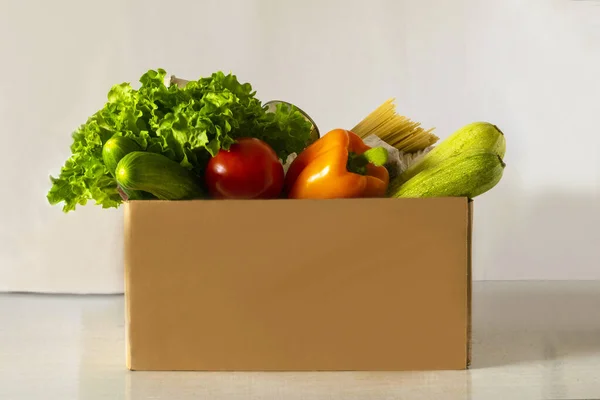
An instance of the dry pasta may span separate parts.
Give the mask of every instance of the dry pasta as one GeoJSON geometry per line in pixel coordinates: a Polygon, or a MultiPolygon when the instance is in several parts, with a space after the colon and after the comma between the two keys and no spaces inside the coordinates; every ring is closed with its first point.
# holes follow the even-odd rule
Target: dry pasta
{"type": "Polygon", "coordinates": [[[399,115],[396,111],[395,99],[389,99],[372,112],[352,129],[353,132],[362,138],[366,137],[372,134],[376,135],[389,144],[402,151],[408,153],[423,150],[436,143],[440,139],[432,133],[433,128],[426,130],[422,128],[420,123],[412,121],[406,117],[399,115]]]}

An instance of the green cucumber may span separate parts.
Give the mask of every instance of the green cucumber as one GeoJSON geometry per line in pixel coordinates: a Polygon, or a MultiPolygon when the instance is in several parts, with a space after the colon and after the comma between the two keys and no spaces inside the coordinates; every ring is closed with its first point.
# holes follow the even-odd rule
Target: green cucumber
{"type": "Polygon", "coordinates": [[[121,186],[117,185],[122,198],[124,201],[133,200],[147,200],[156,199],[156,197],[149,193],[141,191],[123,189],[121,186]]]}
{"type": "Polygon", "coordinates": [[[494,187],[501,179],[503,175],[505,164],[502,159],[496,152],[477,149],[446,159],[435,166],[419,173],[406,182],[398,189],[394,189],[389,193],[391,197],[402,198],[439,197],[464,197],[473,198],[486,192],[494,187]]]}
{"type": "Polygon", "coordinates": [[[203,191],[194,175],[189,171],[176,162],[160,154],[149,152],[138,152],[129,153],[119,161],[116,170],[116,180],[125,193],[132,191],[141,191],[149,193],[161,200],[180,200],[204,197],[203,191]]]}
{"type": "Polygon", "coordinates": [[[128,154],[135,151],[142,151],[141,147],[135,142],[128,138],[120,136],[112,136],[104,145],[102,149],[102,157],[105,165],[111,175],[115,178],[115,172],[118,164],[121,159],[128,154]]]}
{"type": "Polygon", "coordinates": [[[487,122],[474,122],[459,129],[425,155],[422,159],[410,167],[394,180],[390,186],[397,189],[401,185],[424,170],[431,168],[449,158],[471,150],[481,149],[496,153],[500,158],[504,158],[506,149],[506,143],[504,135],[497,126],[487,122]]]}

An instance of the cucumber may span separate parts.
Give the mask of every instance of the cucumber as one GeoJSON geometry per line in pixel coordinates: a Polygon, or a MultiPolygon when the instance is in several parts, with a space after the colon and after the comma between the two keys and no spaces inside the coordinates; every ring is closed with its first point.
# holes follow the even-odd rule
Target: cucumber
{"type": "Polygon", "coordinates": [[[156,197],[151,194],[147,192],[132,190],[128,190],[124,189],[118,185],[117,186],[123,200],[125,201],[132,200],[147,200],[156,199],[156,197]]]}
{"type": "Polygon", "coordinates": [[[464,197],[473,198],[486,192],[494,187],[501,179],[503,175],[505,164],[502,159],[496,152],[477,149],[446,159],[435,166],[419,173],[406,182],[396,190],[392,189],[389,196],[399,198],[442,197],[464,197]]]}
{"type": "Polygon", "coordinates": [[[130,152],[120,160],[116,169],[116,179],[120,187],[127,193],[131,191],[141,191],[149,193],[161,200],[180,200],[204,197],[203,191],[194,175],[176,162],[160,154],[149,152],[138,152],[130,152]]]}
{"type": "Polygon", "coordinates": [[[105,143],[102,149],[102,157],[105,165],[112,176],[115,177],[115,171],[120,160],[126,155],[132,152],[142,150],[140,146],[135,142],[128,138],[120,136],[114,136],[105,143]]]}
{"type": "Polygon", "coordinates": [[[456,156],[466,151],[479,149],[486,150],[498,154],[500,158],[504,158],[506,149],[506,144],[504,135],[497,126],[487,122],[474,122],[463,127],[455,132],[429,152],[419,161],[406,170],[397,178],[392,182],[391,186],[397,188],[405,182],[426,169],[431,168],[450,157],[456,156]]]}

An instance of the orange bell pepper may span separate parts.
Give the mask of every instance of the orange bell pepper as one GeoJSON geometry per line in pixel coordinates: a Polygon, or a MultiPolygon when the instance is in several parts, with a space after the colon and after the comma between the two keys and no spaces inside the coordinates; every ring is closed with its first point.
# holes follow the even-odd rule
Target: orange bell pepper
{"type": "Polygon", "coordinates": [[[293,161],[286,175],[285,184],[285,190],[288,197],[294,199],[317,199],[379,197],[385,196],[389,183],[389,173],[383,165],[387,160],[387,151],[382,148],[372,148],[366,145],[359,136],[349,131],[341,129],[336,129],[329,132],[309,146],[293,161]]]}

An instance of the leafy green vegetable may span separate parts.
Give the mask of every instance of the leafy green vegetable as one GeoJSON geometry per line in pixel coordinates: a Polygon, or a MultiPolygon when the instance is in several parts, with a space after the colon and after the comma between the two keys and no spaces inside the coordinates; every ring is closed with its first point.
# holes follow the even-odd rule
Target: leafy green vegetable
{"type": "Polygon", "coordinates": [[[193,172],[200,181],[208,160],[222,149],[228,149],[238,137],[255,137],[268,143],[282,160],[286,160],[289,154],[301,152],[310,140],[311,125],[297,109],[280,104],[274,112],[267,112],[249,83],[240,83],[235,75],[218,72],[196,81],[190,81],[183,89],[175,85],[165,86],[166,70],[149,70],[140,78],[141,86],[137,91],[127,83],[118,84],[112,87],[108,94],[108,100],[104,107],[93,115],[73,133],[72,154],[62,168],[58,177],[51,177],[52,186],[47,196],[48,201],[54,205],[64,201],[63,211],[67,212],[92,200],[104,208],[117,207],[122,203],[116,182],[104,164],[102,156],[102,147],[113,136],[127,137],[139,144],[142,150],[162,154],[193,172]]]}

